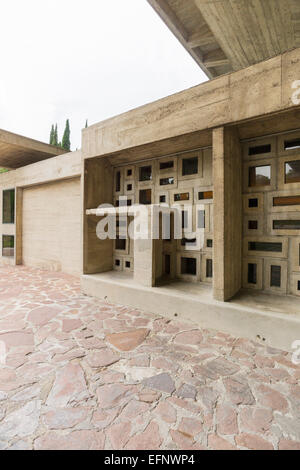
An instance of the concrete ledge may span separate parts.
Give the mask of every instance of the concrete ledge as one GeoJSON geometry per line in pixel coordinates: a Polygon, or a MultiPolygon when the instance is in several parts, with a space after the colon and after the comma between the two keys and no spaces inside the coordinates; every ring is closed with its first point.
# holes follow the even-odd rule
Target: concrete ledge
{"type": "Polygon", "coordinates": [[[151,288],[140,286],[130,276],[115,272],[93,275],[82,275],[81,280],[81,285],[84,294],[103,299],[109,302],[121,304],[171,318],[179,318],[196,322],[200,327],[214,329],[229,333],[234,336],[248,338],[287,351],[292,351],[292,343],[296,340],[300,340],[300,303],[298,298],[289,297],[267,296],[263,294],[252,294],[253,300],[249,302],[246,294],[228,303],[219,302],[212,299],[211,287],[203,285],[193,285],[181,282],[175,282],[166,286],[151,288]],[[280,312],[271,310],[272,303],[276,305],[277,310],[280,303],[280,312]],[[258,304],[257,309],[252,305],[254,302],[258,304]]]}

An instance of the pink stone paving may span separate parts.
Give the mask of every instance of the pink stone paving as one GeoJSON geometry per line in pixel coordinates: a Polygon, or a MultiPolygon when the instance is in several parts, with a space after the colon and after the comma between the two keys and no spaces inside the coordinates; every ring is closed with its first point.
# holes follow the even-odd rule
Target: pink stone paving
{"type": "Polygon", "coordinates": [[[290,354],[247,340],[212,330],[200,329],[196,324],[176,319],[172,320],[120,305],[114,305],[81,294],[78,279],[68,275],[25,268],[0,267],[0,345],[5,344],[7,353],[5,363],[0,363],[0,449],[60,449],[115,450],[119,449],[204,450],[259,450],[300,450],[300,367],[292,364],[290,354]]]}

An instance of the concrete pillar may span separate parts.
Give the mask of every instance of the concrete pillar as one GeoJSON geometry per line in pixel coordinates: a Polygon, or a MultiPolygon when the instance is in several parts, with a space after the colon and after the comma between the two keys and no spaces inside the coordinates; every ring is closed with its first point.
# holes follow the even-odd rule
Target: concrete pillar
{"type": "Polygon", "coordinates": [[[213,164],[214,186],[214,277],[213,288],[214,298],[221,301],[226,301],[231,299],[240,289],[242,285],[242,159],[241,148],[237,129],[232,127],[228,128],[221,127],[213,130],[213,164]]]}

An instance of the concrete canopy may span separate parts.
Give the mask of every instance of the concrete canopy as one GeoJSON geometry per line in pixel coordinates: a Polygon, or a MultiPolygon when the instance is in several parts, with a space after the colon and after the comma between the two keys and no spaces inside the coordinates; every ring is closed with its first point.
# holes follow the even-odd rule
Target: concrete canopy
{"type": "Polygon", "coordinates": [[[232,71],[236,71],[280,54],[294,48],[300,47],[300,0],[160,0],[147,0],[210,79],[232,71]]]}
{"type": "Polygon", "coordinates": [[[62,154],[67,153],[64,149],[50,145],[0,129],[0,167],[10,169],[14,169],[18,168],[43,160],[62,154]]]}

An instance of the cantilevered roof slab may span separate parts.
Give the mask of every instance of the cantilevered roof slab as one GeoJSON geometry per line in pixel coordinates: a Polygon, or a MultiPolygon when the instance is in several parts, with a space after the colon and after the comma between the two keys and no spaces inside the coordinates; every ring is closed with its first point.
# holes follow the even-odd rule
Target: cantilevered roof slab
{"type": "Polygon", "coordinates": [[[291,49],[300,47],[300,0],[147,0],[199,65],[210,78],[241,69],[281,54],[291,49]]]}
{"type": "Polygon", "coordinates": [[[43,160],[62,154],[67,153],[64,149],[50,145],[25,137],[6,131],[0,129],[0,167],[11,169],[15,169],[21,167],[43,160]]]}

